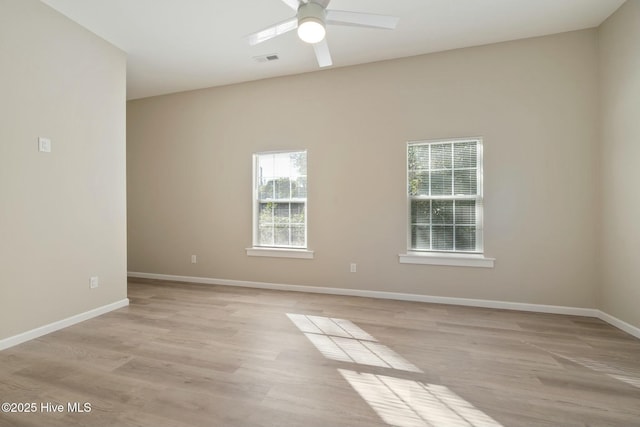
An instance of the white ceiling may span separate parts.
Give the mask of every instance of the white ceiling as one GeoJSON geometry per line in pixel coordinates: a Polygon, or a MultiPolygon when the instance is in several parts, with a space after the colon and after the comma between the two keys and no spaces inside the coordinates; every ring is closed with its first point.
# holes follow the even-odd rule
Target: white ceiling
{"type": "MultiPolygon", "coordinates": [[[[133,99],[175,92],[319,70],[312,48],[298,39],[294,31],[256,46],[250,47],[244,36],[294,15],[294,11],[279,0],[42,0],[42,1],[128,53],[127,78],[127,98],[133,99]],[[274,53],[281,57],[278,61],[258,63],[252,57],[274,53]]],[[[596,27],[618,8],[625,0],[332,0],[328,8],[398,16],[400,20],[397,29],[392,31],[353,27],[329,26],[327,37],[334,63],[332,68],[543,35],[596,27]]]]}

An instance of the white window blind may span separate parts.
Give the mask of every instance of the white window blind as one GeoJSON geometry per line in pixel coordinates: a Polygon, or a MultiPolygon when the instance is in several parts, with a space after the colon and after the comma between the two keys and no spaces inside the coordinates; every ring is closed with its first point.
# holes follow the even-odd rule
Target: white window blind
{"type": "Polygon", "coordinates": [[[307,248],[307,171],[307,155],[306,151],[259,153],[254,155],[254,214],[253,243],[254,247],[291,248],[307,248]]]}
{"type": "Polygon", "coordinates": [[[477,138],[436,141],[417,141],[408,143],[407,154],[409,219],[408,246],[409,251],[424,251],[478,253],[482,253],[482,140],[477,138]]]}

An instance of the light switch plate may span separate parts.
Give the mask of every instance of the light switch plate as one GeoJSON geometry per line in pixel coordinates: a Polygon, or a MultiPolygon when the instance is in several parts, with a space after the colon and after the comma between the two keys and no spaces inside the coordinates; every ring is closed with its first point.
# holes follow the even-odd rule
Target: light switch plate
{"type": "Polygon", "coordinates": [[[47,153],[51,152],[51,140],[47,138],[43,137],[39,137],[38,140],[38,148],[39,152],[47,152],[47,153]]]}

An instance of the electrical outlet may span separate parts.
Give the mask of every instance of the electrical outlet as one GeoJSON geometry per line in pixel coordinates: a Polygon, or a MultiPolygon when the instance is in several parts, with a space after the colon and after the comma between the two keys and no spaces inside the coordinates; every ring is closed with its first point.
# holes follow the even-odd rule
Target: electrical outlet
{"type": "Polygon", "coordinates": [[[99,286],[99,280],[98,276],[94,276],[90,277],[90,287],[91,289],[96,288],[99,286]]]}
{"type": "Polygon", "coordinates": [[[196,255],[192,255],[191,258],[191,262],[192,264],[196,264],[197,262],[197,257],[196,255]]]}
{"type": "Polygon", "coordinates": [[[356,263],[351,263],[350,266],[350,272],[352,273],[356,273],[357,269],[357,267],[356,263]]]}

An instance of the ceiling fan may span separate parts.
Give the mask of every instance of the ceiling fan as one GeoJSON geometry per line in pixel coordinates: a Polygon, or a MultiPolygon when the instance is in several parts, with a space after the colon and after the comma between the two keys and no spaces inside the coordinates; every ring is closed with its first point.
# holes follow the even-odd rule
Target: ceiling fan
{"type": "Polygon", "coordinates": [[[253,46],[291,31],[297,28],[299,38],[313,46],[318,63],[321,68],[333,65],[327,42],[325,37],[327,24],[335,25],[354,26],[387,29],[395,29],[400,18],[391,16],[327,9],[330,0],[280,0],[297,12],[295,16],[252,34],[248,36],[249,43],[253,46]]]}

